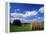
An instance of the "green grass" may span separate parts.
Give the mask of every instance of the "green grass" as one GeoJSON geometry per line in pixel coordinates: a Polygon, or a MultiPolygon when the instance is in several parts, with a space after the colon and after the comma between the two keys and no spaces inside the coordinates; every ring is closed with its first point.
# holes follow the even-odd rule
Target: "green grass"
{"type": "MultiPolygon", "coordinates": [[[[16,26],[12,24],[10,26],[10,32],[16,32],[27,31],[34,31],[32,29],[32,25],[30,24],[22,24],[22,26],[16,26]]],[[[40,25],[41,29],[39,30],[44,30],[44,24],[40,24],[41,26],[40,25]]]]}
{"type": "Polygon", "coordinates": [[[31,24],[22,24],[22,26],[20,26],[10,25],[10,32],[15,32],[26,31],[31,31],[32,29],[31,24]]]}

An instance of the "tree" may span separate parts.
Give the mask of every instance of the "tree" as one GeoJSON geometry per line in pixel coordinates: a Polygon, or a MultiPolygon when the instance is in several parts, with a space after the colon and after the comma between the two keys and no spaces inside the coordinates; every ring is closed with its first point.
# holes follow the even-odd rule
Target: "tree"
{"type": "Polygon", "coordinates": [[[13,24],[17,26],[21,26],[21,24],[20,20],[15,20],[14,19],[13,24]]]}

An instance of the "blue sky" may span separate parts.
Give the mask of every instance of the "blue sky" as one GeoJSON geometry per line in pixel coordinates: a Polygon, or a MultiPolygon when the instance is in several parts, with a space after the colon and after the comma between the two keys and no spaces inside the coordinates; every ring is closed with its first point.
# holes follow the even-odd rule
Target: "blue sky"
{"type": "Polygon", "coordinates": [[[36,20],[41,21],[44,19],[44,5],[42,4],[31,4],[19,3],[10,3],[10,16],[11,20],[10,18],[11,22],[13,22],[11,21],[18,19],[22,21],[20,22],[26,22],[30,23],[32,20],[36,20]]]}

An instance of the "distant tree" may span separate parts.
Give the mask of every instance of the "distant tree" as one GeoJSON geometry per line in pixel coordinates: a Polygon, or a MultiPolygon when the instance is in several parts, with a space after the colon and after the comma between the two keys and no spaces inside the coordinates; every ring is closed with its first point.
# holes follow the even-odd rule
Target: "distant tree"
{"type": "Polygon", "coordinates": [[[15,20],[14,19],[13,24],[17,26],[21,26],[21,24],[20,20],[15,20]]]}

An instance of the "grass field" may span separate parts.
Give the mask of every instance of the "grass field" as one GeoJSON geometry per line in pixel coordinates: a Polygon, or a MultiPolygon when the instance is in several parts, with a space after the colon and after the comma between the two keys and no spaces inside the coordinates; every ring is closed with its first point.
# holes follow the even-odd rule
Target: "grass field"
{"type": "Polygon", "coordinates": [[[22,24],[22,26],[20,26],[10,25],[10,32],[15,32],[26,31],[31,31],[32,29],[32,28],[31,24],[22,24]]]}
{"type": "MultiPolygon", "coordinates": [[[[17,32],[28,31],[33,31],[32,28],[32,24],[28,23],[29,24],[22,24],[22,26],[18,26],[11,24],[10,25],[10,32],[17,32]]],[[[40,30],[44,30],[44,23],[43,25],[42,23],[41,28],[40,30]]]]}

